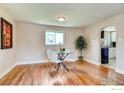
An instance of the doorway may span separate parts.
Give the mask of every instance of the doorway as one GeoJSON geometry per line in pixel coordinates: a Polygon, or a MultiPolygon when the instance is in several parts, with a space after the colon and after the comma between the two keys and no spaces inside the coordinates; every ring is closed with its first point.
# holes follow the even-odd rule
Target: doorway
{"type": "Polygon", "coordinates": [[[101,62],[102,66],[103,66],[115,69],[116,65],[116,28],[113,26],[108,26],[110,27],[106,27],[102,29],[101,34],[101,62]]]}

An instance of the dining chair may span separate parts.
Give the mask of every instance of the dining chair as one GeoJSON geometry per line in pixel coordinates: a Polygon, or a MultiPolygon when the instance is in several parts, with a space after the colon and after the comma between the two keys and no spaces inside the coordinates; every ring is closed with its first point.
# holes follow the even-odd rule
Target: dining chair
{"type": "Polygon", "coordinates": [[[49,62],[50,62],[52,53],[52,51],[53,50],[49,49],[47,51],[47,57],[49,62]]]}
{"type": "MultiPolygon", "coordinates": [[[[75,63],[78,59],[78,50],[75,50],[74,54],[73,51],[70,55],[70,58],[69,56],[64,60],[67,61],[67,65],[70,70],[76,71],[76,64],[75,63]]],[[[69,51],[70,53],[70,50],[69,51]]]]}
{"type": "Polygon", "coordinates": [[[55,68],[57,68],[57,73],[60,67],[60,63],[64,61],[59,60],[57,57],[58,56],[55,50],[48,49],[47,51],[48,61],[51,62],[55,63],[55,65],[56,63],[55,68]]]}
{"type": "MultiPolygon", "coordinates": [[[[65,60],[65,61],[76,62],[74,61],[78,60],[78,50],[75,50],[74,54],[73,52],[69,55],[71,56],[68,56],[65,60]]],[[[70,50],[69,49],[65,50],[70,52],[70,50]]]]}

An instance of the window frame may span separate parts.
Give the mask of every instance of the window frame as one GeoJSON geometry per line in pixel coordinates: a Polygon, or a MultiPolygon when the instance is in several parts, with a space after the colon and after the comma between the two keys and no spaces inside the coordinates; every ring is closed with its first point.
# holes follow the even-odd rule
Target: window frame
{"type": "Polygon", "coordinates": [[[48,46],[55,46],[64,45],[65,39],[65,35],[64,31],[56,30],[49,30],[45,31],[45,45],[48,46]],[[54,32],[54,44],[46,44],[46,32],[54,32]],[[56,34],[55,36],[56,33],[63,33],[63,44],[56,44],[56,40],[55,42],[56,38],[56,34]]]}

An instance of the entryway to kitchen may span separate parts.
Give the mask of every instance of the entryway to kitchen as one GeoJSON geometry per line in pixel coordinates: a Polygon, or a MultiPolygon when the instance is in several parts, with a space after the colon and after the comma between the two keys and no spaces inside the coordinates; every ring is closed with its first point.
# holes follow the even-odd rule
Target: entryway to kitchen
{"type": "Polygon", "coordinates": [[[116,27],[114,26],[108,26],[110,27],[106,27],[102,29],[101,34],[101,62],[102,66],[109,67],[109,68],[113,68],[114,69],[116,65],[116,27]]]}

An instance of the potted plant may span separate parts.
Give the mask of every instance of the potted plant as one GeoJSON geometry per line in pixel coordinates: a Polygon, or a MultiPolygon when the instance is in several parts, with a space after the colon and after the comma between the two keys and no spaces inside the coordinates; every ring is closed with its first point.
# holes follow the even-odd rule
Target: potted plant
{"type": "Polygon", "coordinates": [[[86,48],[87,47],[87,43],[86,39],[82,36],[79,36],[76,41],[76,49],[80,52],[80,56],[78,57],[80,61],[81,60],[83,59],[82,50],[86,48]]]}

